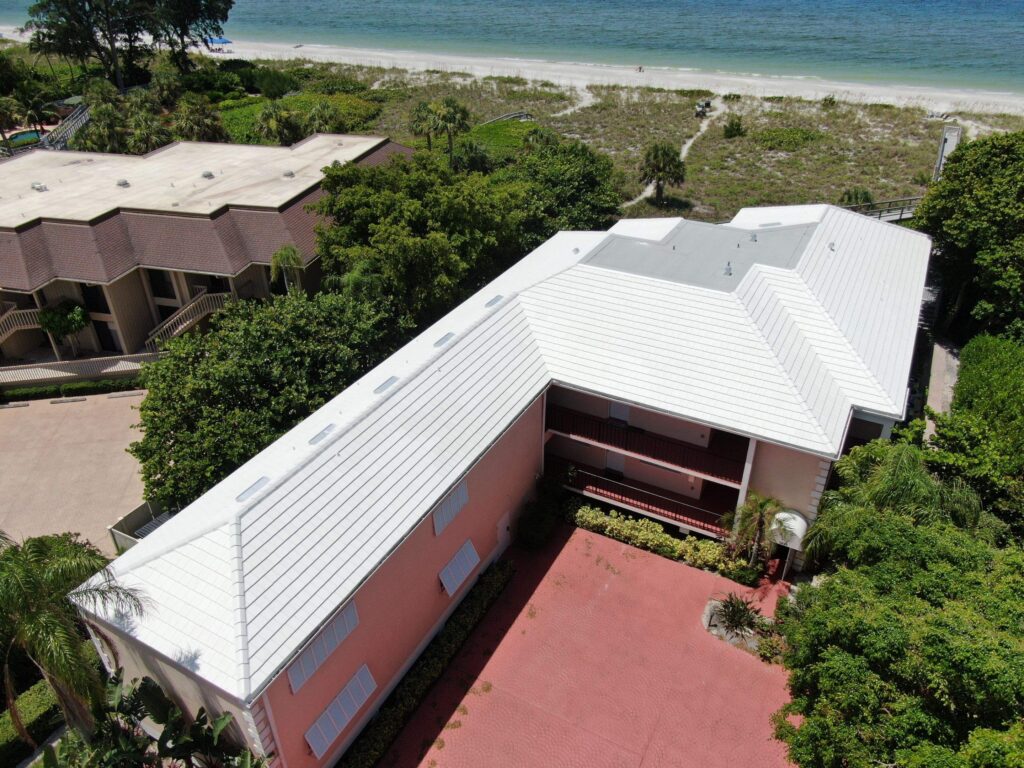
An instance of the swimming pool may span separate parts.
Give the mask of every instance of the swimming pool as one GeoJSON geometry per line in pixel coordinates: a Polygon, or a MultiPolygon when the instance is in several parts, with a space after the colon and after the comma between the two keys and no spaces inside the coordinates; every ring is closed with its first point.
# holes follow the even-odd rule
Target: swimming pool
{"type": "Polygon", "coordinates": [[[31,130],[25,130],[16,132],[9,135],[10,142],[13,147],[25,146],[36,143],[41,139],[41,133],[37,130],[33,129],[31,130]]]}

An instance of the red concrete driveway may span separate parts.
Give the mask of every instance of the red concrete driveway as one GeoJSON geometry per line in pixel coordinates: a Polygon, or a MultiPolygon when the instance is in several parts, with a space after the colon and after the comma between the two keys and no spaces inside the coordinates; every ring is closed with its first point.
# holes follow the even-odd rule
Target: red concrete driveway
{"type": "Polygon", "coordinates": [[[404,731],[382,765],[440,768],[483,768],[487,766],[673,767],[716,768],[788,766],[783,745],[773,739],[769,716],[787,701],[786,672],[707,634],[700,622],[708,598],[742,588],[730,581],[580,530],[562,536],[545,555],[511,554],[520,568],[514,580],[404,731]]]}

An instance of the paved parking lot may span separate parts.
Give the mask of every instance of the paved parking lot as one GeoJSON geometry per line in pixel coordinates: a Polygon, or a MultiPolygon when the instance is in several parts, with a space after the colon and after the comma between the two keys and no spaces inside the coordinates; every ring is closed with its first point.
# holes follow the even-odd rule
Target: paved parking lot
{"type": "Polygon", "coordinates": [[[736,766],[787,767],[784,746],[773,738],[769,717],[787,701],[786,672],[706,633],[700,619],[708,598],[744,588],[718,576],[671,561],[582,530],[566,533],[544,556],[512,552],[519,569],[513,581],[411,721],[382,765],[451,768],[490,766],[586,766],[590,768],[732,768],[736,766]]]}
{"type": "Polygon", "coordinates": [[[113,397],[96,394],[80,401],[52,404],[48,401],[35,401],[24,407],[0,409],[0,529],[16,539],[48,533],[76,531],[107,553],[115,553],[106,527],[142,502],[142,485],[137,462],[124,449],[140,435],[132,426],[138,421],[137,407],[142,396],[113,397]]]}

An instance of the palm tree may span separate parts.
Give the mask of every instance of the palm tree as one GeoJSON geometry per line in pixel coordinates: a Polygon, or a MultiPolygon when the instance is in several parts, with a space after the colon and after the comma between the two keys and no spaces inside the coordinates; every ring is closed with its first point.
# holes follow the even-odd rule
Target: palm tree
{"type": "Polygon", "coordinates": [[[79,611],[102,611],[127,616],[139,616],[144,608],[139,593],[119,584],[109,570],[107,558],[94,547],[72,534],[52,535],[26,539],[19,545],[0,533],[0,637],[5,645],[3,665],[8,710],[15,728],[23,740],[35,747],[20,718],[13,690],[8,662],[11,650],[17,647],[36,665],[54,692],[68,724],[89,734],[93,723],[90,705],[102,691],[99,673],[80,631],[83,622],[116,656],[116,652],[103,630],[79,611]]]}
{"type": "Polygon", "coordinates": [[[410,116],[409,128],[411,133],[416,137],[425,137],[427,141],[427,147],[428,151],[432,151],[433,115],[430,104],[424,101],[420,101],[413,110],[410,116]]]}
{"type": "Polygon", "coordinates": [[[297,289],[299,281],[299,272],[303,266],[300,251],[293,245],[289,244],[281,247],[274,253],[271,259],[271,281],[275,282],[283,278],[286,291],[290,291],[293,287],[288,280],[290,275],[292,279],[291,282],[297,289]]]}
{"type": "Polygon", "coordinates": [[[215,142],[226,141],[227,135],[219,114],[213,108],[208,98],[203,95],[192,93],[185,93],[178,102],[172,123],[173,131],[177,138],[188,141],[202,141],[215,142]]]}
{"type": "Polygon", "coordinates": [[[255,124],[255,130],[257,137],[285,145],[292,143],[298,130],[294,117],[284,106],[280,101],[269,101],[262,107],[255,124]]]}
{"type": "Polygon", "coordinates": [[[738,551],[749,551],[748,565],[752,567],[763,557],[767,556],[771,543],[765,534],[774,527],[776,516],[785,510],[782,503],[777,499],[751,491],[742,505],[734,512],[723,515],[722,524],[724,528],[732,528],[731,541],[738,551]]]}
{"type": "Polygon", "coordinates": [[[641,165],[640,181],[645,184],[655,184],[655,199],[659,204],[663,201],[664,188],[666,184],[681,185],[685,180],[685,163],[679,156],[679,151],[672,145],[661,141],[647,146],[641,165]]]}
{"type": "Polygon", "coordinates": [[[16,120],[21,108],[17,101],[10,97],[0,97],[0,138],[10,154],[13,150],[6,129],[15,124],[16,120]]]}
{"type": "Polygon", "coordinates": [[[33,94],[24,94],[18,98],[20,109],[20,118],[25,125],[35,127],[41,137],[44,131],[43,123],[56,119],[56,112],[40,96],[33,94]]]}
{"type": "Polygon", "coordinates": [[[127,151],[134,154],[144,154],[162,146],[170,141],[170,135],[159,114],[159,104],[145,91],[138,90],[132,92],[126,100],[127,117],[126,122],[127,133],[125,143],[127,151]]]}
{"type": "Polygon", "coordinates": [[[315,103],[306,115],[305,128],[307,134],[343,132],[342,119],[338,109],[326,99],[315,103]]]}
{"type": "Polygon", "coordinates": [[[817,518],[804,538],[805,552],[812,560],[820,562],[833,556],[846,532],[860,529],[865,524],[877,523],[884,515],[895,514],[905,515],[917,523],[947,521],[959,527],[969,529],[977,526],[981,518],[981,503],[977,494],[960,479],[944,482],[930,472],[921,449],[911,444],[877,440],[866,445],[858,447],[835,463],[834,470],[841,482],[840,489],[826,492],[822,497],[817,518]]]}
{"type": "Polygon", "coordinates": [[[454,139],[457,134],[463,133],[469,130],[469,110],[452,97],[446,97],[442,100],[430,105],[431,114],[430,125],[433,132],[447,135],[448,150],[450,165],[454,168],[454,139]]]}

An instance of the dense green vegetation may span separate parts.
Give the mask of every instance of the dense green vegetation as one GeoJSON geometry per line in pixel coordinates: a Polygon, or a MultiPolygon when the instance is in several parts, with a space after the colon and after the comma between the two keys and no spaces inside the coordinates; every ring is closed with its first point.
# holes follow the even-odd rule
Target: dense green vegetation
{"type": "Polygon", "coordinates": [[[941,178],[930,190],[915,214],[914,225],[932,236],[936,246],[936,256],[946,294],[945,316],[948,330],[962,341],[979,330],[1004,334],[1024,342],[1024,130],[1016,133],[995,135],[961,145],[949,158],[941,178]]]}
{"type": "Polygon", "coordinates": [[[988,336],[978,336],[962,349],[959,375],[950,414],[934,414],[936,430],[930,442],[929,464],[944,477],[961,479],[975,489],[990,510],[1008,524],[1016,537],[1024,541],[1024,346],[1011,340],[988,336]]]}
{"type": "Polygon", "coordinates": [[[380,308],[331,293],[308,298],[297,290],[267,302],[236,302],[214,317],[209,333],[184,335],[167,343],[165,358],[144,367],[143,374],[148,392],[139,412],[144,436],[129,449],[141,463],[147,498],[173,509],[187,504],[348,385],[385,356],[397,343],[393,320],[380,308]]]}
{"type": "Polygon", "coordinates": [[[1017,547],[995,548],[985,514],[979,516],[977,499],[956,483],[944,484],[930,476],[920,448],[878,441],[854,451],[835,465],[842,487],[825,495],[810,549],[831,573],[818,587],[803,586],[782,620],[793,701],[787,712],[803,716],[799,728],[780,717],[779,733],[790,745],[790,756],[803,768],[854,768],[883,765],[905,768],[1013,765],[1023,757],[1019,735],[1010,731],[1024,710],[1024,553],[1017,547]],[[1014,757],[1005,762],[984,762],[1015,741],[1014,757]]]}

